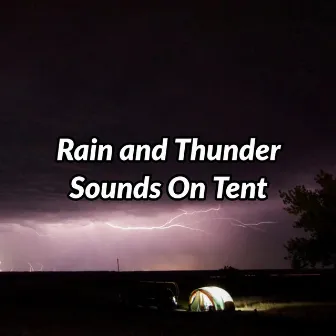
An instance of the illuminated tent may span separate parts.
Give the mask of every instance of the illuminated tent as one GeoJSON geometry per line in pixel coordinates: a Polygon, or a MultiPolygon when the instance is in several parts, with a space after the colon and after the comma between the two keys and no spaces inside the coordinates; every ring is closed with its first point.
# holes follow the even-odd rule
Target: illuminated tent
{"type": "Polygon", "coordinates": [[[208,311],[211,309],[215,311],[224,310],[235,310],[235,308],[233,300],[229,293],[223,289],[218,287],[203,287],[195,290],[190,294],[189,301],[189,306],[191,311],[208,311]]]}

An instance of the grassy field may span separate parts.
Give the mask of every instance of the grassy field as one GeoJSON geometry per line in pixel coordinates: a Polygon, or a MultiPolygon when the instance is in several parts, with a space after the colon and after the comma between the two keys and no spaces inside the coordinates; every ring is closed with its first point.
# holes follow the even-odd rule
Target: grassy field
{"type": "MultiPolygon", "coordinates": [[[[336,318],[336,300],[332,300],[335,281],[333,277],[309,277],[287,279],[260,277],[260,279],[245,277],[229,279],[224,278],[223,288],[229,288],[236,305],[236,313],[216,312],[195,313],[187,312],[164,312],[144,310],[122,309],[109,300],[114,297],[118,282],[113,282],[115,278],[110,274],[2,274],[0,278],[0,336],[15,335],[57,336],[118,335],[220,335],[227,333],[234,335],[290,335],[298,332],[311,334],[325,330],[329,334],[336,318]],[[267,287],[266,295],[259,295],[264,292],[267,287]],[[251,292],[257,295],[251,296],[251,292]]],[[[199,279],[193,273],[183,274],[177,279],[180,289],[179,303],[182,308],[187,309],[189,295],[193,289],[204,285],[217,284],[202,275],[199,279]]],[[[173,281],[175,275],[168,274],[166,279],[173,281]]],[[[165,279],[166,275],[161,273],[160,280],[165,279]]],[[[143,275],[154,280],[153,275],[143,275]]],[[[139,276],[131,275],[135,280],[139,276]]],[[[122,284],[127,280],[122,279],[122,284]]]]}
{"type": "Polygon", "coordinates": [[[38,307],[32,306],[28,309],[15,310],[11,312],[5,309],[1,312],[0,335],[12,335],[61,336],[133,335],[222,335],[226,333],[237,335],[288,335],[294,334],[298,331],[305,333],[328,331],[333,327],[336,316],[336,303],[330,302],[326,303],[320,302],[289,302],[285,303],[273,302],[263,302],[262,297],[258,303],[255,298],[246,297],[236,301],[237,311],[232,313],[220,312],[207,312],[203,313],[185,312],[163,312],[143,310],[131,311],[132,310],[119,311],[111,307],[96,307],[88,303],[88,306],[78,306],[74,309],[53,307],[38,307]]]}
{"type": "MultiPolygon", "coordinates": [[[[246,297],[242,298],[238,298],[234,299],[236,310],[238,312],[261,312],[266,315],[277,315],[300,318],[302,317],[306,318],[307,317],[315,319],[326,318],[336,318],[336,302],[273,302],[265,300],[261,297],[258,298],[252,297],[253,298],[246,297]]],[[[180,300],[179,304],[181,308],[187,310],[188,308],[188,300],[180,300]]]]}
{"type": "Polygon", "coordinates": [[[292,308],[295,307],[307,313],[307,305],[301,306],[297,303],[280,307],[283,314],[277,313],[269,313],[272,309],[258,313],[253,312],[217,313],[193,313],[183,312],[162,314],[157,312],[100,313],[90,314],[59,314],[52,316],[35,313],[35,317],[27,312],[3,319],[0,329],[0,335],[31,335],[48,336],[103,335],[221,335],[227,333],[238,335],[288,335],[299,332],[311,334],[313,332],[321,332],[330,330],[333,326],[336,315],[334,311],[333,319],[325,317],[326,309],[320,305],[313,307],[312,315],[291,316],[292,308]],[[315,312],[320,312],[317,319],[315,312]]]}

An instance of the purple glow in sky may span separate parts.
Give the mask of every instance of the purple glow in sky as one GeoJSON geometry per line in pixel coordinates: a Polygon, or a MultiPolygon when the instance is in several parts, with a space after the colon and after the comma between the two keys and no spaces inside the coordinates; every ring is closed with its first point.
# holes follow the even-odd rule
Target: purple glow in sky
{"type": "Polygon", "coordinates": [[[121,270],[217,269],[227,265],[239,268],[287,268],[284,245],[288,239],[300,233],[292,229],[293,219],[283,211],[277,190],[291,188],[298,184],[310,183],[320,168],[333,172],[335,165],[335,109],[333,68],[336,57],[336,49],[332,47],[335,26],[320,17],[311,18],[300,12],[299,19],[284,13],[269,14],[266,21],[260,22],[260,13],[241,14],[237,9],[225,10],[212,4],[199,7],[196,3],[192,8],[174,10],[141,8],[134,9],[97,8],[93,5],[62,8],[35,5],[0,12],[0,20],[6,26],[1,35],[0,72],[0,267],[1,271],[12,270],[44,270],[116,270],[116,259],[119,258],[121,270]],[[166,163],[61,163],[55,161],[58,137],[73,137],[77,143],[88,142],[94,137],[118,147],[126,143],[156,143],[165,137],[199,137],[202,143],[243,144],[253,136],[261,143],[284,144],[276,162],[182,162],[176,162],[174,150],[166,163]],[[215,202],[209,197],[206,201],[176,202],[163,198],[156,202],[70,201],[66,196],[69,191],[69,181],[76,174],[83,174],[90,180],[121,180],[138,181],[146,173],[165,183],[174,175],[187,175],[190,179],[210,182],[212,175],[232,175],[235,180],[256,180],[265,175],[271,183],[268,200],[251,202],[215,202]],[[220,206],[220,210],[178,217],[172,228],[149,230],[143,228],[161,226],[184,211],[200,211],[220,206]],[[240,223],[256,224],[260,222],[274,222],[252,227],[240,223]],[[124,230],[119,227],[141,227],[141,230],[124,230]]]}
{"type": "Polygon", "coordinates": [[[103,205],[97,203],[97,208],[73,214],[35,214],[31,219],[13,218],[2,224],[0,258],[3,263],[2,270],[28,270],[30,262],[35,270],[40,268],[39,263],[44,265],[44,270],[116,270],[116,258],[120,259],[121,269],[126,270],[205,269],[217,269],[229,264],[238,267],[252,267],[259,268],[267,266],[271,267],[274,257],[267,263],[255,259],[255,255],[264,252],[257,244],[279,243],[277,258],[280,263],[282,258],[281,241],[277,240],[276,232],[281,232],[284,223],[272,221],[279,202],[268,202],[267,206],[261,202],[253,202],[242,204],[234,203],[222,204],[218,202],[207,208],[203,205],[184,204],[183,208],[188,214],[180,216],[184,212],[179,209],[179,203],[163,207],[155,203],[139,205],[125,204],[117,210],[106,210],[103,205]],[[268,222],[254,226],[267,218],[268,222]],[[171,228],[162,230],[164,224],[171,228]],[[251,257],[250,249],[255,250],[251,257]]]}

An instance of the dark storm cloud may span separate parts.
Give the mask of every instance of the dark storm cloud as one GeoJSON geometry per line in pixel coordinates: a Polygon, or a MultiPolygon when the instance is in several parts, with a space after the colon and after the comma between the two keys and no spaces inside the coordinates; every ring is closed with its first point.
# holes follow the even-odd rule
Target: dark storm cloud
{"type": "Polygon", "coordinates": [[[8,243],[5,247],[19,260],[31,248],[34,256],[44,249],[48,249],[48,264],[55,264],[60,247],[68,247],[67,259],[88,260],[88,252],[84,255],[84,245],[108,247],[86,265],[68,261],[68,268],[93,267],[94,260],[102,267],[108,267],[101,255],[124,253],[130,268],[181,267],[216,267],[224,255],[243,267],[270,267],[274,264],[282,266],[283,242],[294,233],[290,229],[291,219],[284,214],[276,190],[307,182],[319,168],[334,166],[334,102],[331,92],[332,72],[335,54],[332,44],[333,28],[326,12],[307,12],[289,16],[281,11],[263,16],[263,11],[240,15],[235,11],[209,7],[175,11],[137,9],[133,11],[77,8],[75,16],[69,8],[65,11],[45,7],[14,10],[2,18],[6,28],[1,34],[0,122],[2,127],[0,134],[0,174],[1,230],[8,231],[12,222],[23,237],[9,239],[23,245],[16,250],[8,243]],[[185,234],[176,238],[173,233],[141,235],[137,243],[136,233],[115,232],[106,238],[99,230],[89,238],[84,238],[87,227],[86,219],[98,220],[100,215],[134,225],[134,215],[142,225],[159,225],[186,206],[198,209],[212,206],[211,191],[208,202],[188,204],[170,201],[166,198],[154,203],[72,202],[67,199],[70,178],[78,173],[96,180],[130,179],[137,182],[145,172],[165,182],[174,174],[186,174],[192,179],[209,181],[212,174],[231,174],[237,179],[256,179],[265,174],[271,182],[270,200],[250,206],[243,202],[223,202],[228,211],[245,221],[275,220],[282,224],[267,228],[267,234],[235,227],[229,236],[232,244],[219,244],[228,233],[219,225],[217,244],[205,243],[206,249],[196,252],[202,238],[188,242],[185,234]],[[75,164],[54,162],[59,136],[71,136],[79,143],[88,141],[94,136],[117,147],[130,142],[159,142],[162,136],[199,136],[204,142],[245,143],[252,136],[257,136],[260,142],[284,143],[276,163],[176,163],[173,149],[167,163],[87,163],[75,164]],[[56,222],[72,226],[85,226],[72,248],[63,236],[50,245],[34,233],[32,237],[22,227],[43,227],[56,222]],[[176,247],[170,254],[171,243],[165,237],[177,240],[176,247]],[[38,239],[37,247],[32,247],[29,239],[38,239]],[[158,240],[149,244],[149,237],[158,240]],[[145,247],[152,246],[151,254],[145,247]],[[124,239],[124,244],[118,243],[118,239],[124,239]]]}

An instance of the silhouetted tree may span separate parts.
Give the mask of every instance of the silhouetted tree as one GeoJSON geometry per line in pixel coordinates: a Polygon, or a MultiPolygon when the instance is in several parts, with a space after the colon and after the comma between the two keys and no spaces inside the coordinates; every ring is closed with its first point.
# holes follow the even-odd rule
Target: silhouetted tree
{"type": "Polygon", "coordinates": [[[237,271],[237,269],[233,267],[229,266],[225,266],[220,270],[229,271],[237,271]]]}
{"type": "Polygon", "coordinates": [[[336,269],[336,178],[331,174],[321,171],[316,175],[315,180],[319,187],[314,190],[308,190],[304,185],[298,186],[286,192],[280,191],[280,196],[285,206],[285,210],[290,214],[294,215],[298,218],[292,227],[303,229],[308,238],[298,238],[290,239],[285,246],[288,253],[286,259],[290,261],[293,268],[315,267],[316,265],[327,266],[334,266],[336,269]]]}

